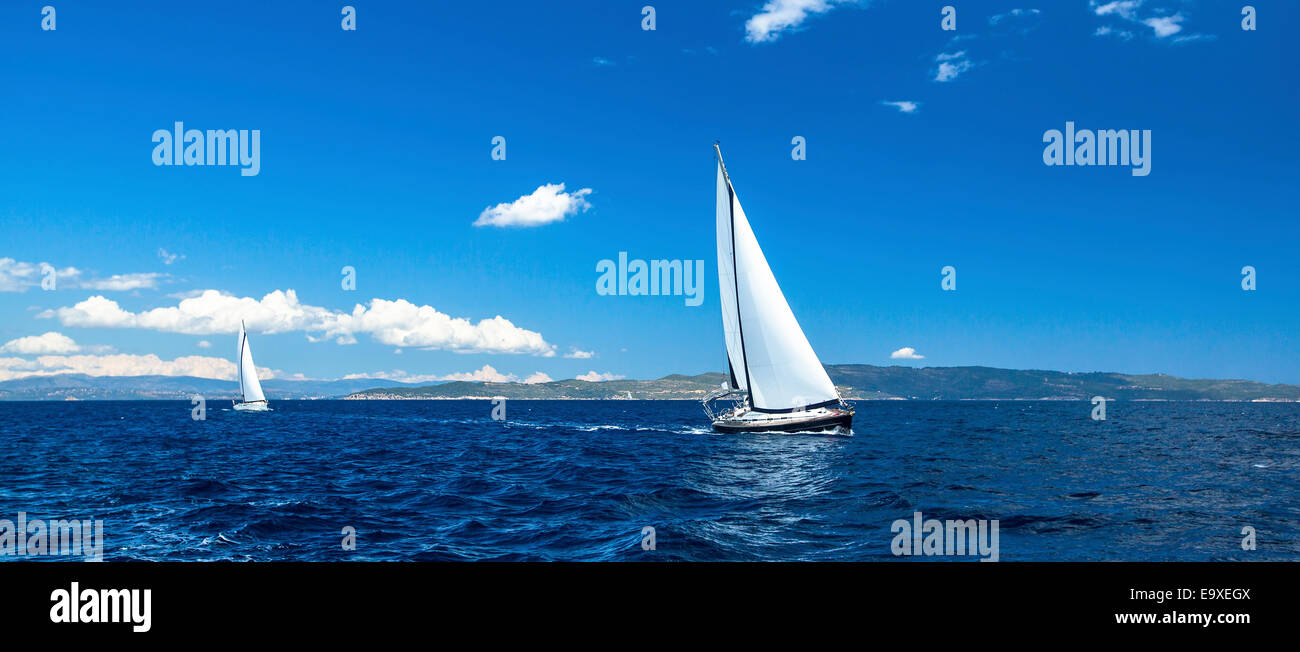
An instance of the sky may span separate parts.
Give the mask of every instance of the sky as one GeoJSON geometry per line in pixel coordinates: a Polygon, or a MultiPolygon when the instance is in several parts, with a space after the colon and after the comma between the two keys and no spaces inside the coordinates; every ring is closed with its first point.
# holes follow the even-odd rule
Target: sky
{"type": "Polygon", "coordinates": [[[337,2],[104,2],[47,0],[0,3],[0,380],[62,372],[233,377],[236,335],[242,318],[264,377],[513,380],[646,378],[726,370],[716,276],[713,143],[719,140],[737,194],[793,310],[822,362],[1108,371],[1300,383],[1300,222],[1297,218],[1296,72],[1284,46],[1300,22],[1300,8],[1289,2],[1253,2],[1255,30],[1243,30],[1242,2],[1163,0],[1023,2],[772,0],[717,1],[409,2],[337,2]],[[705,261],[701,297],[599,295],[597,267],[622,252],[631,259],[705,261]],[[1048,134],[1076,130],[1135,130],[1149,157],[1145,176],[1129,165],[1047,165],[1048,134]],[[188,130],[257,130],[256,165],[188,165],[160,140],[178,121],[188,130]],[[955,8],[955,30],[944,30],[945,4],[955,8]],[[1254,290],[1242,289],[1246,266],[1253,268],[1254,290]]]}

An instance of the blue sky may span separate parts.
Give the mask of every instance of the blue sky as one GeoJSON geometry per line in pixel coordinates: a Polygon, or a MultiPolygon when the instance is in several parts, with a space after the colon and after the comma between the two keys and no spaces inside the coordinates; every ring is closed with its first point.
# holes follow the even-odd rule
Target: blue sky
{"type": "Polygon", "coordinates": [[[257,362],[277,374],[331,379],[353,374],[426,379],[475,373],[484,378],[650,377],[725,370],[714,263],[713,141],[720,140],[736,190],[793,309],[823,362],[1150,372],[1300,383],[1300,225],[1296,213],[1296,76],[1283,44],[1300,19],[1293,3],[1257,2],[1257,30],[1242,31],[1241,3],[1167,0],[1136,2],[709,2],[403,3],[355,1],[357,30],[341,30],[340,2],[109,3],[57,1],[56,30],[41,30],[40,2],[0,6],[0,144],[0,315],[0,378],[50,372],[230,374],[238,313],[249,319],[257,362]],[[595,265],[622,252],[632,258],[705,260],[704,304],[692,308],[680,297],[600,296],[595,265]],[[260,130],[260,172],[243,177],[235,166],[154,166],[152,134],[178,121],[188,128],[260,130]],[[1135,177],[1123,166],[1053,167],[1043,164],[1044,132],[1079,128],[1151,130],[1151,174],[1135,177]],[[487,208],[518,201],[548,184],[565,184],[550,201],[526,201],[501,214],[549,221],[533,226],[474,225],[487,208]],[[53,292],[39,287],[42,262],[59,270],[53,292]],[[941,30],[942,5],[957,7],[957,31],[941,30]],[[957,291],[941,290],[941,267],[957,268],[957,291]],[[1256,268],[1257,290],[1243,292],[1241,268],[1256,268]],[[356,268],[357,290],[341,289],[343,266],[356,268]],[[656,30],[642,30],[644,4],[655,5],[656,30]],[[806,161],[790,157],[795,136],[806,138],[806,161]],[[506,138],[506,160],[492,160],[494,136],[506,138]],[[903,346],[925,358],[890,359],[903,346]]]}

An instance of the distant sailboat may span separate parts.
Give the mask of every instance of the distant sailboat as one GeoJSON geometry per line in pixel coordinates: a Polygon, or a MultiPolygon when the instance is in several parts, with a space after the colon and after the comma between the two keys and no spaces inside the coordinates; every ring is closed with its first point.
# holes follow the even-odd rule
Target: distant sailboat
{"type": "Polygon", "coordinates": [[[246,330],[242,321],[239,335],[237,364],[238,368],[238,377],[241,399],[234,402],[234,409],[241,411],[268,411],[269,407],[259,381],[249,345],[246,330]]]}
{"type": "Polygon", "coordinates": [[[713,393],[702,402],[715,430],[722,432],[782,432],[849,431],[854,411],[840,396],[796,320],[764,256],[732,186],[717,144],[717,198],[716,215],[718,264],[723,325],[729,368],[728,379],[721,390],[713,393]],[[733,406],[724,410],[719,401],[732,400],[733,406]]]}

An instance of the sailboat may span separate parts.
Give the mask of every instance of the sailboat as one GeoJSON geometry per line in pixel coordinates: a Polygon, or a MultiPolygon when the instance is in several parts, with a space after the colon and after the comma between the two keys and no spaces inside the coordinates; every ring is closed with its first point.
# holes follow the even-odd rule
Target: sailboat
{"type": "Polygon", "coordinates": [[[269,411],[268,403],[263,393],[249,346],[246,329],[242,320],[238,343],[238,356],[237,360],[240,395],[240,400],[233,402],[234,409],[240,411],[269,411]]]}
{"type": "Polygon", "coordinates": [[[748,432],[851,432],[853,408],[841,398],[794,316],[766,260],[737,197],[723,161],[719,146],[714,144],[717,164],[716,231],[721,310],[729,374],[721,389],[710,394],[702,403],[714,430],[727,433],[748,432]]]}

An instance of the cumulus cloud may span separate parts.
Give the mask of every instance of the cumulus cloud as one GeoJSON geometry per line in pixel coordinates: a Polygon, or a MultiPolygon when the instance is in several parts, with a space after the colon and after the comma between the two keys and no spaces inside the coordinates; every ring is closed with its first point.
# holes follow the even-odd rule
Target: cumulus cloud
{"type": "MultiPolygon", "coordinates": [[[[143,375],[190,376],[223,380],[236,380],[237,368],[233,361],[221,358],[197,356],[185,356],[170,360],[163,360],[156,355],[110,354],[106,355],[42,355],[33,360],[18,358],[0,358],[0,381],[33,376],[43,376],[72,373],[94,376],[139,376],[143,375]]],[[[258,376],[263,379],[275,378],[274,370],[258,368],[258,376]]]]}
{"type": "Polygon", "coordinates": [[[463,381],[474,381],[504,383],[517,381],[518,377],[512,374],[502,374],[490,365],[485,365],[480,369],[465,373],[454,373],[443,377],[442,380],[463,381]]]}
{"type": "Polygon", "coordinates": [[[525,378],[523,382],[526,384],[536,384],[553,382],[553,379],[548,375],[542,372],[538,371],[525,378]]]}
{"type": "Polygon", "coordinates": [[[938,65],[934,72],[934,82],[949,82],[974,66],[966,57],[966,51],[959,51],[955,53],[941,53],[934,58],[938,65]]]}
{"type": "Polygon", "coordinates": [[[18,261],[12,258],[0,258],[0,292],[23,292],[30,288],[40,286],[43,279],[47,277],[52,269],[56,289],[88,289],[104,291],[125,291],[139,289],[155,289],[167,275],[156,273],[136,273],[112,275],[106,278],[87,278],[85,272],[75,267],[57,268],[46,262],[33,263],[18,261]]]}
{"type": "Polygon", "coordinates": [[[1143,24],[1152,28],[1157,38],[1163,38],[1180,32],[1183,27],[1179,24],[1185,19],[1180,13],[1168,16],[1148,18],[1142,21],[1143,24]]]}
{"type": "Polygon", "coordinates": [[[903,347],[891,353],[890,358],[893,359],[923,359],[924,355],[919,355],[913,347],[903,347]]]}
{"type": "Polygon", "coordinates": [[[197,342],[197,346],[204,349],[211,348],[211,343],[206,340],[201,340],[197,342]]]}
{"type": "Polygon", "coordinates": [[[752,43],[770,42],[776,40],[784,31],[796,28],[812,14],[820,14],[830,11],[834,6],[854,0],[768,0],[759,13],[749,18],[745,24],[746,40],[752,43]]]}
{"type": "Polygon", "coordinates": [[[57,354],[66,354],[78,352],[82,349],[73,339],[60,333],[51,331],[38,336],[26,336],[9,341],[0,347],[0,352],[24,355],[57,354]]]}
{"type": "Polygon", "coordinates": [[[540,185],[532,194],[522,196],[513,202],[503,203],[484,209],[473,226],[496,226],[500,227],[517,226],[525,227],[538,226],[560,221],[569,216],[589,209],[590,205],[586,198],[593,190],[589,188],[583,188],[571,193],[565,193],[565,183],[540,185]]]}
{"type": "Polygon", "coordinates": [[[304,332],[312,342],[332,338],[341,344],[355,343],[357,333],[367,333],[377,342],[391,346],[443,350],[465,353],[521,353],[550,357],[555,355],[554,346],[547,343],[540,333],[520,328],[499,315],[476,323],[444,314],[427,305],[416,305],[403,299],[393,301],[375,298],[366,305],[356,304],[351,313],[301,303],[293,290],[271,292],[259,300],[249,297],[238,297],[215,290],[206,290],[197,295],[182,299],[177,305],[157,308],[136,313],[125,310],[115,301],[96,295],[71,306],[43,312],[37,317],[58,319],[63,326],[89,328],[133,328],[196,335],[237,333],[242,319],[250,331],[266,333],[304,332]]]}
{"type": "Polygon", "coordinates": [[[40,285],[41,279],[48,275],[47,270],[54,270],[56,284],[74,281],[81,275],[81,271],[72,266],[59,269],[46,262],[33,263],[17,261],[12,258],[0,258],[0,291],[9,292],[22,292],[31,287],[40,285]]]}
{"type": "Polygon", "coordinates": [[[882,100],[879,104],[896,108],[903,113],[913,113],[917,111],[920,105],[920,102],[910,101],[886,101],[882,100]]]}
{"type": "Polygon", "coordinates": [[[564,355],[565,358],[580,359],[589,359],[594,357],[594,352],[580,350],[575,347],[571,347],[570,353],[564,355]]]}
{"type": "Polygon", "coordinates": [[[626,376],[611,374],[613,373],[599,373],[593,370],[585,374],[576,376],[577,381],[578,380],[589,382],[603,382],[623,379],[626,376]]]}
{"type": "Polygon", "coordinates": [[[343,379],[378,379],[412,383],[416,383],[436,381],[474,381],[481,382],[514,383],[520,382],[527,383],[550,382],[550,377],[540,371],[534,373],[521,381],[517,375],[501,373],[490,365],[485,365],[481,368],[470,372],[462,372],[443,375],[431,374],[418,375],[399,370],[388,372],[375,372],[360,374],[349,374],[343,379]]]}

